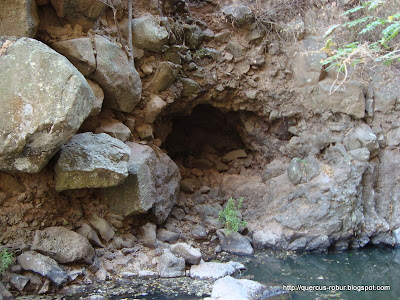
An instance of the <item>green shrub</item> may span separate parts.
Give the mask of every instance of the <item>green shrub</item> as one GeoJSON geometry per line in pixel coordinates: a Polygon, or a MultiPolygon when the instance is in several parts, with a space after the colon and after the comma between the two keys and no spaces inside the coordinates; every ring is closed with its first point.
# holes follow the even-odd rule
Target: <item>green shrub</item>
{"type": "Polygon", "coordinates": [[[14,254],[10,252],[6,249],[2,249],[1,251],[0,249],[0,275],[10,267],[14,262],[14,254]]]}
{"type": "Polygon", "coordinates": [[[344,72],[347,78],[349,68],[361,64],[366,65],[372,63],[381,63],[388,65],[396,61],[400,61],[399,32],[400,32],[400,9],[397,0],[374,0],[372,1],[361,1],[361,4],[348,10],[341,16],[348,16],[350,20],[342,24],[336,24],[330,27],[325,34],[325,46],[322,50],[328,54],[328,58],[322,61],[322,64],[327,66],[327,69],[333,68],[340,72],[344,72]],[[336,35],[336,31],[346,32],[350,39],[345,42],[340,42],[340,33],[336,35]]]}
{"type": "Polygon", "coordinates": [[[248,224],[246,222],[241,220],[240,215],[240,210],[242,206],[243,200],[243,198],[236,199],[232,198],[230,198],[225,208],[220,212],[219,213],[219,220],[223,223],[226,230],[228,234],[234,232],[238,232],[238,231],[240,227],[244,227],[248,224]]]}

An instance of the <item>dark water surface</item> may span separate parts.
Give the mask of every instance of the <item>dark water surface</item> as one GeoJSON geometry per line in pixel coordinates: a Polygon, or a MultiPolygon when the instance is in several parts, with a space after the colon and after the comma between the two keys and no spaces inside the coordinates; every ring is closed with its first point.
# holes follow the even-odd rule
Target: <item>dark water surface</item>
{"type": "Polygon", "coordinates": [[[326,287],[327,291],[294,291],[291,299],[353,299],[358,300],[371,299],[400,299],[400,249],[376,248],[364,248],[366,249],[336,253],[303,254],[292,256],[283,256],[279,257],[269,254],[259,253],[245,265],[250,269],[245,275],[254,275],[254,280],[271,285],[288,285],[292,286],[303,285],[301,289],[311,285],[316,289],[322,289],[326,287]],[[365,285],[370,289],[378,289],[382,286],[390,286],[390,291],[362,291],[365,285]],[[340,291],[344,288],[350,288],[354,291],[340,291]]]}

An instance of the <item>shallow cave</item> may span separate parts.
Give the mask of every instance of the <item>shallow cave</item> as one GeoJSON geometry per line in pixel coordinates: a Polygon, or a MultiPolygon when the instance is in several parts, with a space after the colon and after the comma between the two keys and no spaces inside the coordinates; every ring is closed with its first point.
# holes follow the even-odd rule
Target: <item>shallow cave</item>
{"type": "Polygon", "coordinates": [[[162,145],[162,147],[174,161],[179,162],[186,168],[197,167],[192,165],[195,160],[201,158],[210,160],[215,165],[220,157],[233,150],[242,149],[246,149],[238,130],[240,122],[238,113],[232,112],[224,112],[209,105],[199,105],[195,107],[190,115],[180,116],[176,116],[170,119],[172,123],[172,128],[162,145]]]}

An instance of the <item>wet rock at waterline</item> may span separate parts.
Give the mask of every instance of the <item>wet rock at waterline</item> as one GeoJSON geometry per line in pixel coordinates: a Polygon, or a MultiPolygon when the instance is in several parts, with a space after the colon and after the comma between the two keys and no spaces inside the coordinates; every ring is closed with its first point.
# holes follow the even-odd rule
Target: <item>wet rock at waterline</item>
{"type": "Polygon", "coordinates": [[[64,270],[59,266],[55,260],[49,257],[43,255],[34,251],[29,251],[24,253],[17,257],[17,260],[20,266],[25,270],[32,271],[48,278],[55,284],[58,286],[64,285],[68,280],[68,276],[64,270]]]}
{"type": "Polygon", "coordinates": [[[57,261],[59,263],[67,263],[83,261],[89,263],[92,261],[94,254],[94,250],[87,239],[83,236],[77,233],[62,227],[49,227],[43,230],[37,230],[35,233],[34,240],[31,249],[37,251],[50,257],[57,261]]]}
{"type": "Polygon", "coordinates": [[[247,300],[251,300],[264,299],[263,294],[267,287],[255,281],[244,279],[236,279],[230,276],[225,277],[217,280],[213,287],[212,294],[210,299],[229,300],[236,299],[247,300]]]}
{"type": "Polygon", "coordinates": [[[103,12],[107,5],[101,2],[102,1],[92,0],[51,0],[51,2],[58,16],[58,17],[62,18],[72,24],[78,24],[82,26],[86,31],[93,28],[97,20],[103,12]]]}
{"type": "Polygon", "coordinates": [[[98,134],[88,133],[83,133],[75,136],[62,148],[60,155],[55,167],[56,179],[56,190],[61,191],[69,189],[92,188],[115,186],[121,184],[128,175],[128,163],[131,152],[129,147],[122,142],[103,133],[98,134]]]}
{"type": "Polygon", "coordinates": [[[100,85],[104,92],[104,105],[117,110],[125,112],[130,112],[141,99],[141,80],[136,70],[133,65],[129,63],[128,58],[124,51],[111,41],[101,36],[97,35],[93,38],[80,38],[57,42],[51,45],[55,50],[64,55],[87,77],[100,85]]]}
{"type": "Polygon", "coordinates": [[[215,280],[226,276],[235,274],[235,273],[246,269],[245,266],[237,262],[231,262],[233,261],[225,263],[213,262],[202,262],[198,265],[192,265],[190,269],[190,278],[201,279],[215,280]]]}
{"type": "Polygon", "coordinates": [[[158,159],[155,152],[151,147],[137,143],[127,142],[132,152],[128,168],[129,175],[123,184],[117,187],[104,189],[99,191],[105,198],[112,211],[124,216],[143,213],[151,210],[158,223],[162,223],[168,216],[175,202],[179,188],[180,175],[179,170],[175,163],[164,153],[158,152],[158,159]]]}
{"type": "Polygon", "coordinates": [[[64,143],[74,135],[90,112],[94,101],[94,94],[85,79],[67,59],[40,42],[29,38],[11,39],[2,38],[0,42],[0,75],[1,79],[0,84],[0,169],[7,171],[20,171],[32,173],[39,172],[60,147],[64,143]]]}
{"type": "Polygon", "coordinates": [[[29,37],[33,38],[36,34],[38,28],[39,20],[35,0],[21,0],[17,1],[13,0],[2,0],[0,3],[0,18],[1,22],[0,31],[0,36],[8,36],[29,37]]]}

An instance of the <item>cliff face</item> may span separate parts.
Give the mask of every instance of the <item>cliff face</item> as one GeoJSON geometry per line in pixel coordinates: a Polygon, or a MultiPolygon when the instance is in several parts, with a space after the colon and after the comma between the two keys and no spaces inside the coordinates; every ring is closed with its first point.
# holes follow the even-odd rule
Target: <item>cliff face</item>
{"type": "MultiPolygon", "coordinates": [[[[113,1],[113,9],[97,0],[77,1],[22,1],[25,5],[0,4],[0,16],[4,16],[0,32],[0,85],[0,227],[0,242],[18,252],[29,250],[46,228],[64,227],[85,236],[96,247],[106,246],[107,250],[131,261],[129,270],[95,250],[95,259],[102,261],[87,274],[102,279],[123,272],[156,267],[150,258],[157,256],[161,241],[176,242],[176,238],[155,235],[153,223],[182,239],[194,242],[212,237],[222,226],[218,219],[218,213],[230,197],[243,197],[242,217],[248,223],[244,232],[252,241],[253,247],[292,250],[322,250],[334,247],[342,249],[362,247],[369,243],[391,245],[400,243],[399,185],[397,179],[400,173],[400,134],[398,118],[400,88],[398,70],[381,67],[373,68],[366,76],[337,85],[337,74],[325,71],[319,61],[327,56],[320,51],[324,43],[322,35],[344,8],[340,1],[323,5],[297,1],[283,1],[280,6],[269,1],[135,1],[132,25],[133,51],[129,51],[127,43],[128,23],[126,1],[113,1]],[[6,11],[11,7],[20,10],[24,28],[10,26],[14,17],[6,11]],[[128,258],[131,252],[121,250],[136,247],[149,259],[128,258]],[[134,64],[128,59],[132,53],[134,64]]],[[[37,250],[46,255],[62,249],[37,250]]],[[[218,231],[222,244],[225,237],[218,231]]]]}

